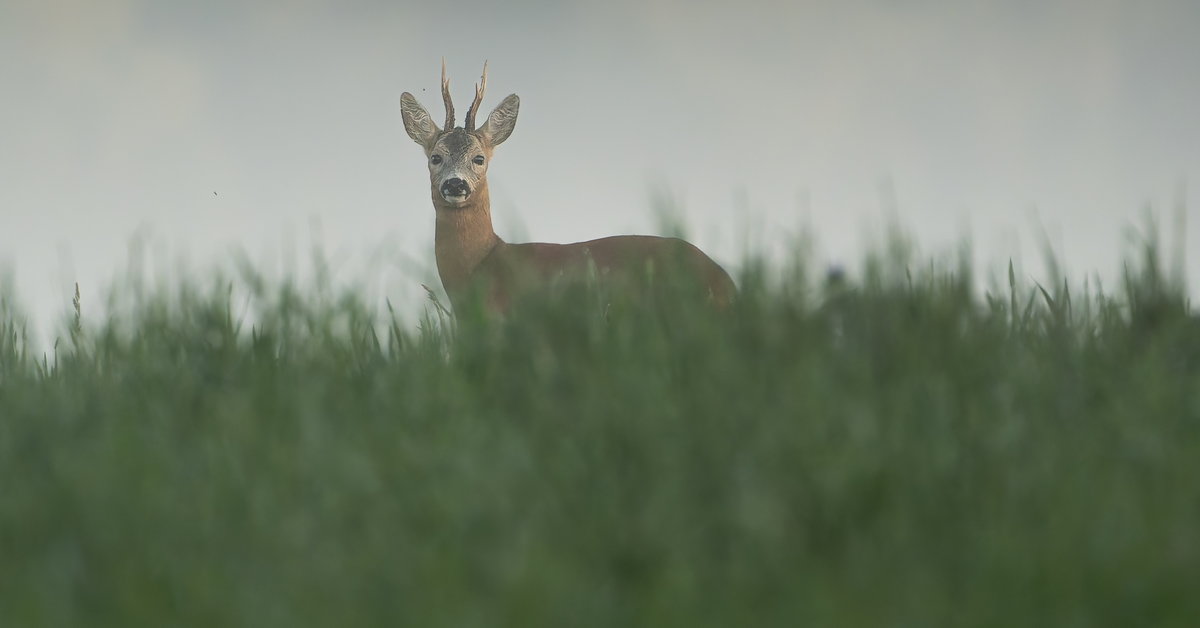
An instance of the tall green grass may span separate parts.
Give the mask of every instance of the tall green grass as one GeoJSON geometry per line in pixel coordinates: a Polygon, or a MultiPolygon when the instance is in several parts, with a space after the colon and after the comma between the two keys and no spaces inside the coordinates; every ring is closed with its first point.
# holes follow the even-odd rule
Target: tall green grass
{"type": "Polygon", "coordinates": [[[572,288],[523,303],[504,320],[467,312],[454,321],[433,306],[415,328],[367,305],[361,294],[271,283],[254,276],[189,282],[141,298],[108,321],[90,321],[86,302],[69,314],[54,351],[32,355],[10,299],[0,314],[0,626],[669,626],[1195,625],[1200,612],[1200,325],[1179,283],[1165,277],[1152,244],[1113,294],[1075,289],[1059,277],[1035,286],[1008,270],[1008,286],[980,295],[968,264],[948,267],[873,255],[858,274],[812,282],[801,264],[777,272],[751,260],[743,265],[740,300],[727,312],[699,308],[649,309],[572,288]]]}

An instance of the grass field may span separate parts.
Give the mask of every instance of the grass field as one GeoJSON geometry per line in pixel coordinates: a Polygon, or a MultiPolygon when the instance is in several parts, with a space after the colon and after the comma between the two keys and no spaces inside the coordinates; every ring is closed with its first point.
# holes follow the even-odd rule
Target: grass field
{"type": "Polygon", "coordinates": [[[1150,245],[1110,294],[1052,279],[1040,286],[1018,276],[990,295],[978,291],[970,268],[879,257],[840,281],[809,281],[802,270],[768,272],[748,261],[739,277],[742,296],[731,311],[649,311],[617,304],[603,315],[596,296],[573,291],[525,304],[502,322],[468,314],[453,324],[433,308],[419,326],[402,325],[355,294],[244,279],[202,279],[138,299],[109,322],[71,313],[49,355],[29,351],[11,299],[0,316],[0,626],[761,626],[1196,626],[1200,616],[1200,321],[1150,245]],[[251,317],[230,291],[252,294],[251,317]]]}

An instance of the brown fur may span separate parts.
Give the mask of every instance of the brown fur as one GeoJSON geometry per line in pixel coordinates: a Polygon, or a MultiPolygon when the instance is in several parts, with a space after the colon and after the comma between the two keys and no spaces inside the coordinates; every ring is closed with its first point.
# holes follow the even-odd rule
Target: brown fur
{"type": "Polygon", "coordinates": [[[690,279],[706,290],[712,303],[718,307],[727,307],[737,292],[730,277],[720,266],[695,246],[681,239],[635,235],[615,236],[569,244],[539,243],[507,243],[494,233],[485,195],[481,204],[458,209],[438,208],[435,232],[435,256],[443,285],[456,309],[475,290],[482,290],[491,309],[504,311],[515,296],[537,290],[558,276],[580,278],[592,271],[611,282],[644,283],[646,274],[654,269],[691,273],[690,279]]]}

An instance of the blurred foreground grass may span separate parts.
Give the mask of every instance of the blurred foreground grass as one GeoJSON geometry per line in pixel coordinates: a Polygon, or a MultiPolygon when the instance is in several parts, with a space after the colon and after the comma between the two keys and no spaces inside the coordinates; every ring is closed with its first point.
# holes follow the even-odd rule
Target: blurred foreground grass
{"type": "Polygon", "coordinates": [[[738,302],[730,312],[684,309],[663,313],[616,307],[602,316],[593,296],[574,293],[527,304],[503,322],[465,315],[454,324],[434,311],[412,330],[351,292],[332,296],[246,278],[234,283],[252,295],[253,317],[242,316],[227,281],[197,282],[144,298],[108,322],[72,319],[51,356],[30,355],[11,303],[0,314],[0,626],[669,626],[1197,625],[1200,609],[1200,322],[1149,246],[1114,294],[1072,292],[1065,281],[1029,286],[1012,275],[1005,289],[979,295],[970,269],[875,257],[856,275],[813,285],[800,270],[778,277],[747,261],[738,302]]]}

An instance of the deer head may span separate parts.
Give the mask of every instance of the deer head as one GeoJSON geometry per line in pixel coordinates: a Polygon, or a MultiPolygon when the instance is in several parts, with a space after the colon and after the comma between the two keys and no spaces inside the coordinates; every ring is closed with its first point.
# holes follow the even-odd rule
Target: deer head
{"type": "Polygon", "coordinates": [[[459,210],[469,208],[487,199],[486,173],[494,148],[507,139],[514,129],[518,113],[519,99],[515,94],[508,95],[489,115],[483,125],[476,129],[475,122],[486,86],[487,66],[485,62],[481,81],[476,86],[474,101],[468,109],[463,127],[455,127],[454,109],[443,59],[442,70],[442,94],[446,110],[445,128],[439,128],[424,107],[407,91],[401,97],[402,118],[407,134],[424,149],[430,174],[431,192],[435,210],[459,210]]]}

